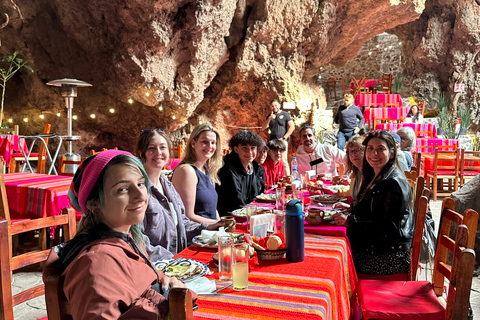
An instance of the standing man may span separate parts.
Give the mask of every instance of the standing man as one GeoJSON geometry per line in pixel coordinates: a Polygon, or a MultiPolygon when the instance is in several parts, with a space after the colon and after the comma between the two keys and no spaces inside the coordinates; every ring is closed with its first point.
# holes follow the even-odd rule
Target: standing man
{"type": "Polygon", "coordinates": [[[298,173],[303,174],[309,170],[315,170],[317,175],[329,173],[333,176],[337,175],[336,163],[345,164],[345,152],[331,145],[319,143],[317,140],[315,129],[306,123],[301,128],[299,133],[302,143],[297,149],[296,156],[298,163],[298,173]]]}
{"type": "Polygon", "coordinates": [[[270,134],[269,140],[277,139],[283,142],[286,146],[285,151],[282,156],[282,161],[285,166],[286,175],[290,175],[290,170],[287,157],[288,157],[288,145],[289,139],[295,128],[293,121],[289,113],[280,109],[280,103],[277,99],[271,100],[271,108],[272,112],[268,115],[266,119],[262,125],[262,129],[270,128],[271,133],[270,134]]]}
{"type": "Polygon", "coordinates": [[[352,137],[357,134],[360,129],[364,123],[364,118],[361,109],[354,104],[354,98],[352,94],[344,94],[344,105],[340,106],[334,118],[334,124],[339,124],[339,130],[337,136],[337,145],[340,150],[343,150],[347,141],[352,137]]]}

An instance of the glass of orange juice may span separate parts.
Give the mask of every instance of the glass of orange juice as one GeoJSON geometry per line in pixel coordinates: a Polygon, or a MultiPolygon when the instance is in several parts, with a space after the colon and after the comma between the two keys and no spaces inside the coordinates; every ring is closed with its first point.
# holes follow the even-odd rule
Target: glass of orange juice
{"type": "Polygon", "coordinates": [[[249,270],[248,261],[249,256],[248,253],[248,245],[245,243],[239,243],[232,246],[233,256],[233,286],[234,290],[244,290],[248,288],[248,268],[249,270]]]}

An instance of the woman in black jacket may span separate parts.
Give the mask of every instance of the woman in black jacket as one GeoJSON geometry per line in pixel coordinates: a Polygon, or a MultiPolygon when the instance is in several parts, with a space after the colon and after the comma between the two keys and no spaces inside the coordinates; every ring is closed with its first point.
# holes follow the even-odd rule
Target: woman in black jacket
{"type": "Polygon", "coordinates": [[[355,205],[350,216],[339,214],[333,216],[337,224],[348,226],[348,235],[351,245],[356,272],[372,275],[389,275],[399,273],[408,272],[410,261],[410,249],[412,244],[414,228],[412,215],[410,207],[410,187],[397,162],[397,149],[394,139],[387,131],[376,131],[369,134],[363,143],[366,148],[363,163],[362,182],[355,205]]]}

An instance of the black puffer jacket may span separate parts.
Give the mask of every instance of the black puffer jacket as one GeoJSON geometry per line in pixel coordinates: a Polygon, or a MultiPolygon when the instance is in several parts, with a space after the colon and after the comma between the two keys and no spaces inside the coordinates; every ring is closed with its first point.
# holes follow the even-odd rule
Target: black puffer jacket
{"type": "Polygon", "coordinates": [[[411,189],[404,174],[400,170],[395,168],[390,171],[384,179],[374,184],[365,194],[356,205],[353,209],[352,215],[348,217],[350,225],[348,231],[348,235],[352,248],[358,250],[364,250],[368,252],[385,253],[399,251],[409,250],[413,241],[414,227],[414,219],[410,207],[410,203],[411,189]]]}
{"type": "Polygon", "coordinates": [[[265,186],[265,182],[264,178],[262,183],[257,162],[253,161],[249,166],[249,171],[247,172],[243,166],[237,153],[233,151],[224,157],[224,166],[219,170],[218,174],[221,184],[216,186],[218,197],[217,209],[220,216],[228,215],[229,212],[242,207],[253,201],[256,196],[262,193],[265,186]]]}

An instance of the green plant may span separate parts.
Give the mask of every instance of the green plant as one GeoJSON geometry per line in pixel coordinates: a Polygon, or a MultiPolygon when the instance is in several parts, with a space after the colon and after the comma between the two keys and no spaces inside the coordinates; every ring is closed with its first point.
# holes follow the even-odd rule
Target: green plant
{"type": "Polygon", "coordinates": [[[403,74],[399,73],[395,76],[394,85],[393,83],[395,93],[398,94],[400,94],[404,81],[404,79],[403,74]]]}
{"type": "Polygon", "coordinates": [[[460,123],[461,128],[467,129],[470,123],[471,116],[471,112],[468,108],[464,106],[460,106],[457,111],[457,115],[461,120],[461,125],[460,123]]]}
{"type": "Polygon", "coordinates": [[[446,96],[444,92],[440,92],[437,97],[437,106],[439,110],[439,112],[442,112],[442,110],[448,111],[448,108],[450,104],[450,101],[446,96]]]}
{"type": "Polygon", "coordinates": [[[4,105],[6,85],[8,80],[12,78],[14,74],[22,68],[25,68],[33,73],[33,69],[26,64],[30,61],[25,61],[19,57],[20,51],[16,51],[11,55],[4,55],[1,61],[3,64],[8,65],[8,68],[4,69],[0,67],[0,84],[2,87],[1,110],[0,111],[0,126],[2,125],[4,105]]]}
{"type": "Polygon", "coordinates": [[[449,139],[454,139],[455,137],[454,119],[448,112],[446,108],[439,111],[438,119],[439,127],[443,129],[445,137],[449,139]]]}

